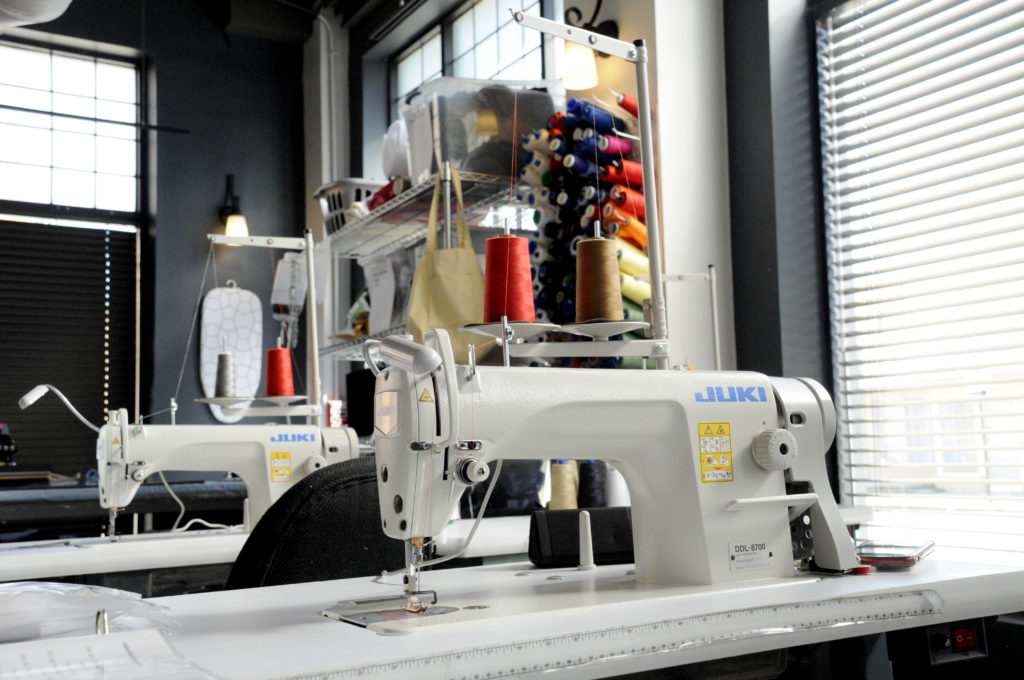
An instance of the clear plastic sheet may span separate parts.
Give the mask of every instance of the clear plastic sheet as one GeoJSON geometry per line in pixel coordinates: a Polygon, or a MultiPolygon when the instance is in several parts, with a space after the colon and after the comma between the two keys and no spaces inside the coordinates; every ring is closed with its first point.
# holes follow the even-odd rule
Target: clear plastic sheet
{"type": "Polygon", "coordinates": [[[96,633],[98,612],[106,611],[107,631],[112,632],[153,628],[166,635],[174,633],[177,625],[165,607],[143,599],[138,594],[99,586],[45,582],[16,582],[0,584],[0,643],[96,633]]]}

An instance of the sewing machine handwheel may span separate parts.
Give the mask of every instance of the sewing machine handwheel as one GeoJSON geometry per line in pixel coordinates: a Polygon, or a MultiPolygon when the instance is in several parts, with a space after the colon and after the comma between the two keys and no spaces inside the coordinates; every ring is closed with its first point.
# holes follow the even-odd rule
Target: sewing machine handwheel
{"type": "Polygon", "coordinates": [[[766,470],[786,470],[790,468],[797,456],[797,441],[792,433],[784,429],[771,429],[762,431],[755,439],[753,447],[753,455],[758,464],[766,470]]]}

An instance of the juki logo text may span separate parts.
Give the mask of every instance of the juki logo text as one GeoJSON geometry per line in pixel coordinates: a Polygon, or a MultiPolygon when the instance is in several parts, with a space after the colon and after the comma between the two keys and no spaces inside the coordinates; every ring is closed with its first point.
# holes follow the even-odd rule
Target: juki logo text
{"type": "Polygon", "coordinates": [[[715,402],[719,403],[730,402],[767,402],[766,388],[762,387],[736,387],[708,386],[704,393],[695,393],[696,402],[715,402]]]}

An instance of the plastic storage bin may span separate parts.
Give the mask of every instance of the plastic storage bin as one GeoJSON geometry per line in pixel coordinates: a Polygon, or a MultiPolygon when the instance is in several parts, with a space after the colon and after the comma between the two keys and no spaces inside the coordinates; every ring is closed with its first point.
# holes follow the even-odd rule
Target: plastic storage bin
{"type": "Polygon", "coordinates": [[[513,139],[513,129],[518,137],[544,126],[556,109],[564,107],[564,91],[559,83],[551,81],[510,81],[476,80],[443,77],[425,83],[403,100],[400,111],[406,123],[409,142],[409,164],[413,185],[418,184],[439,170],[444,161],[449,161],[456,169],[508,177],[512,170],[512,153],[517,153],[517,168],[521,168],[526,156],[519,139],[513,139]]]}

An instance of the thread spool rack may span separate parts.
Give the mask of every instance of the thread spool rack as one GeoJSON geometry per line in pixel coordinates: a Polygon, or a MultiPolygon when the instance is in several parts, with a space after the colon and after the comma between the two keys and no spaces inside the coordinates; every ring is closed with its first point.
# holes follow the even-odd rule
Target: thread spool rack
{"type": "Polygon", "coordinates": [[[312,425],[321,426],[323,412],[318,396],[321,392],[317,330],[315,279],[313,256],[313,241],[311,231],[307,230],[303,238],[284,237],[248,236],[240,237],[209,233],[208,238],[212,244],[272,248],[305,252],[307,275],[307,332],[309,336],[311,363],[311,393],[315,399],[305,395],[197,398],[197,402],[220,406],[226,415],[246,417],[308,417],[312,425]],[[270,406],[245,406],[253,401],[270,404],[270,406]]]}

